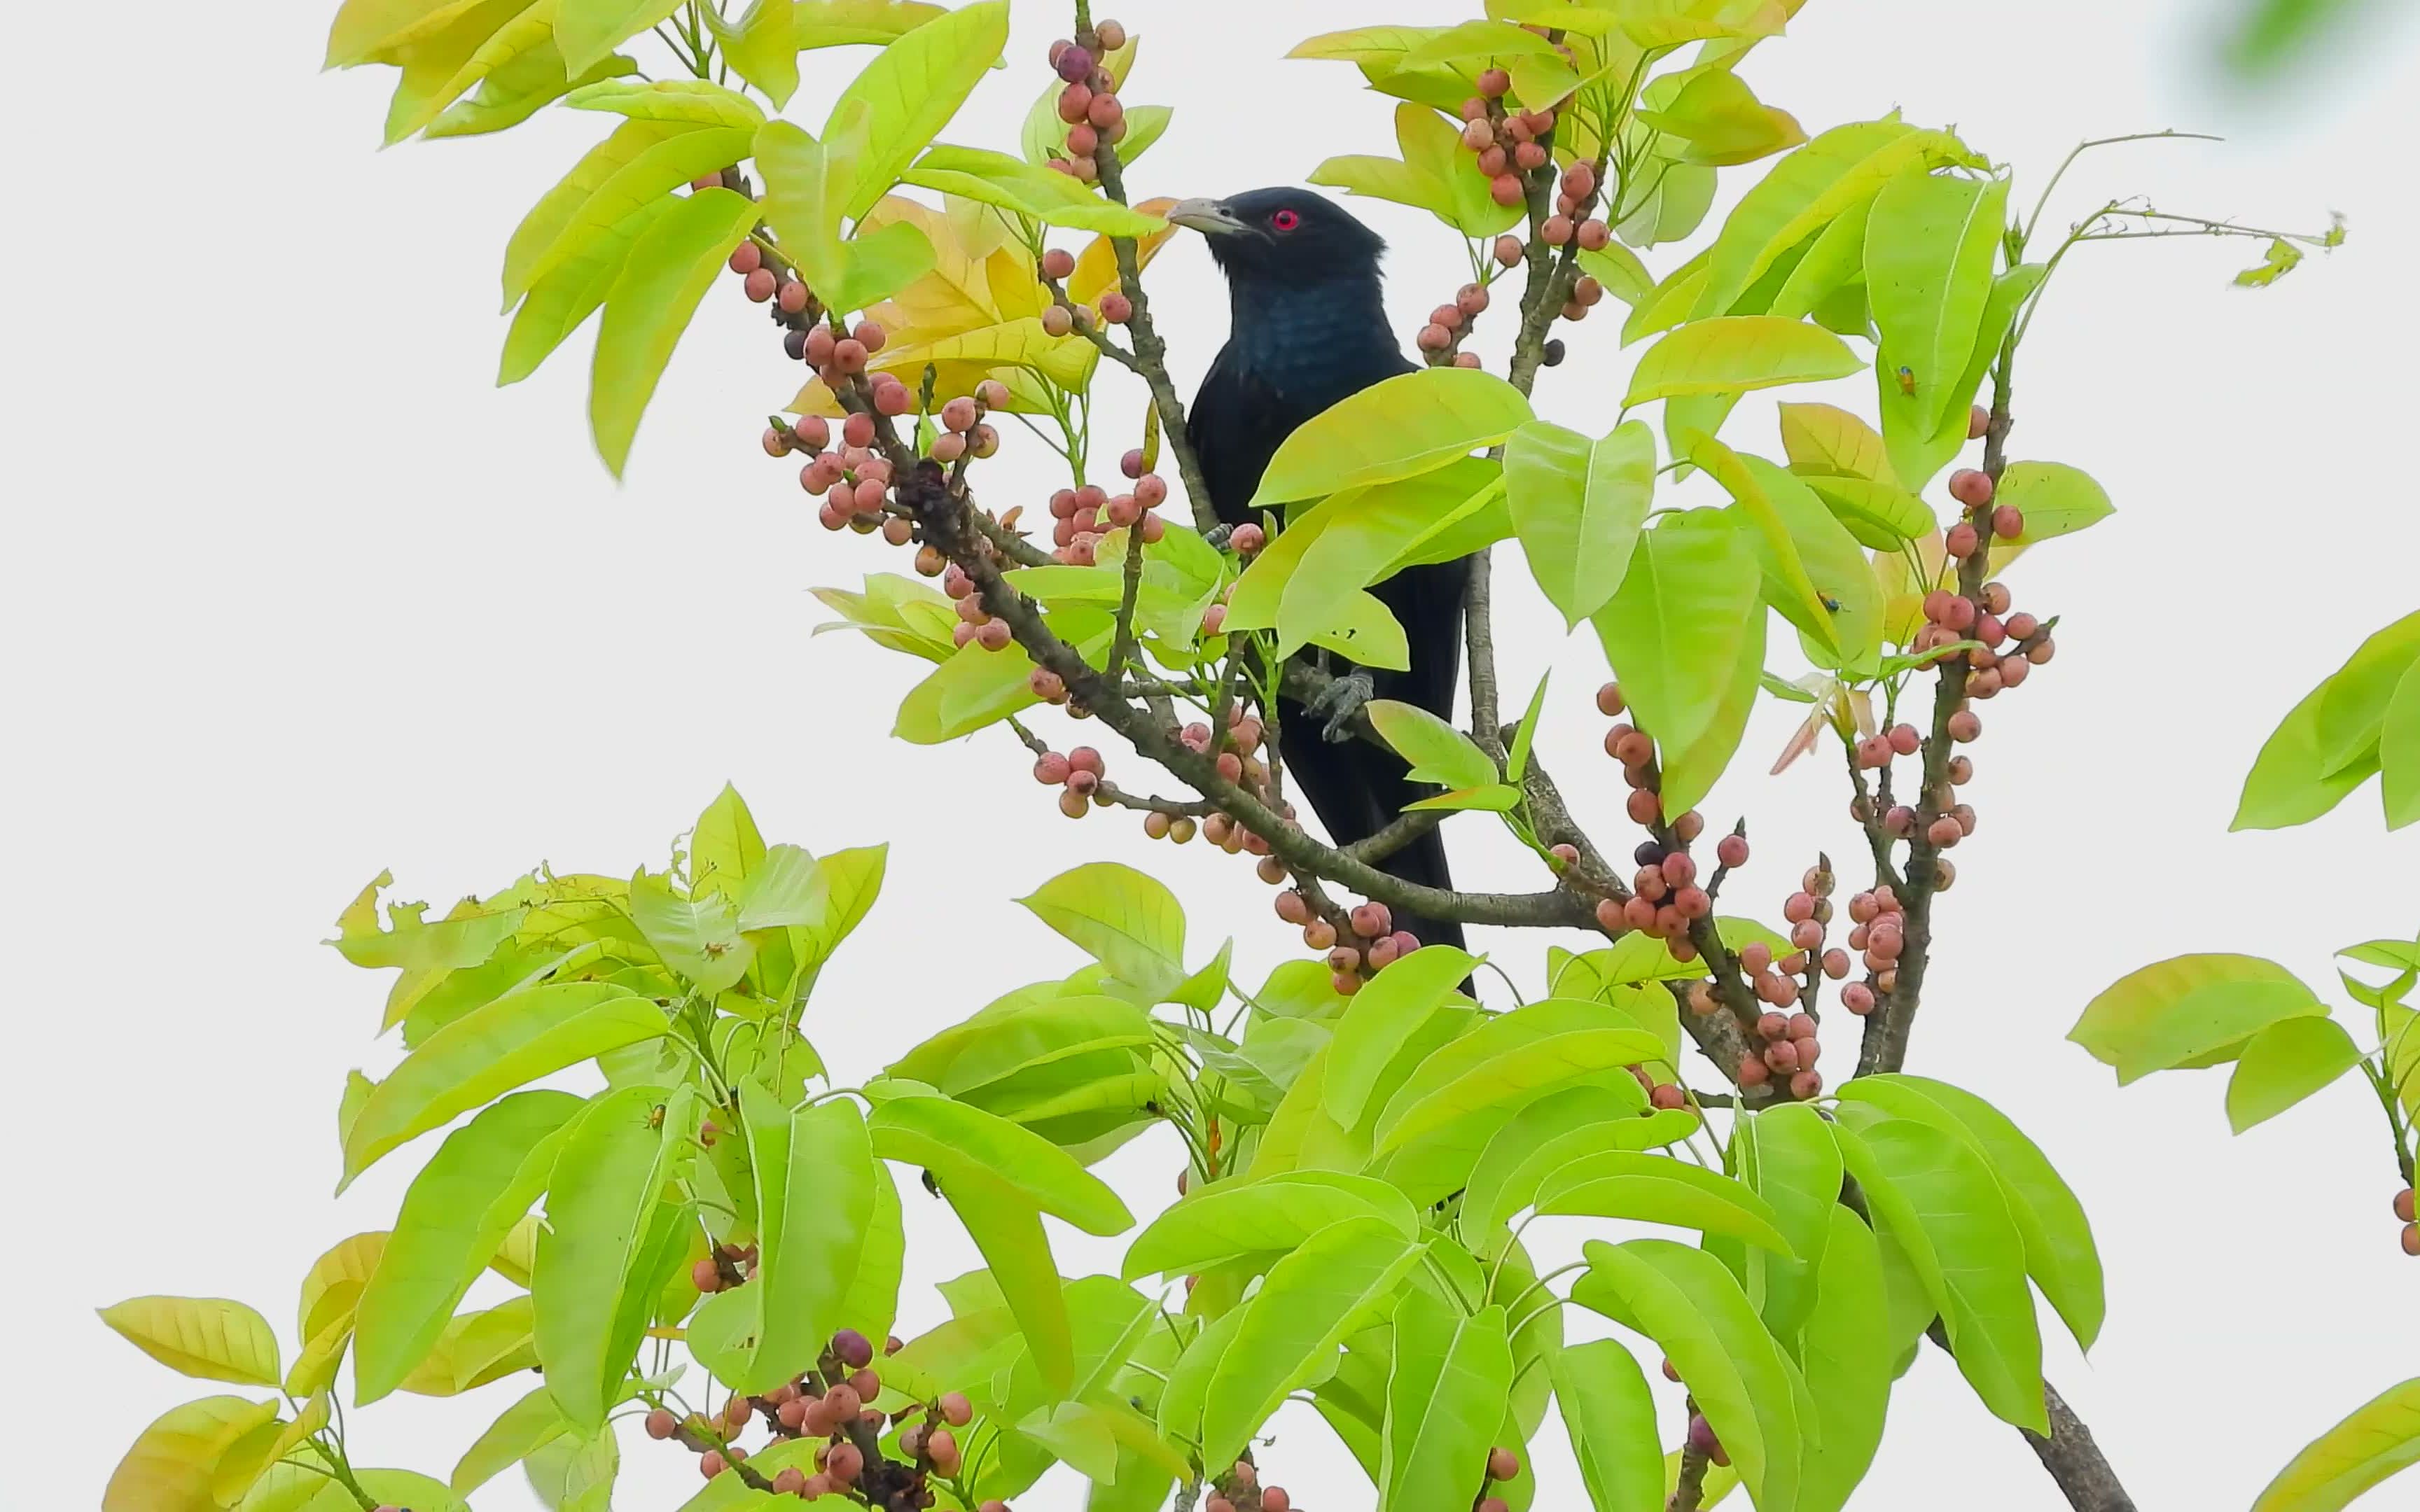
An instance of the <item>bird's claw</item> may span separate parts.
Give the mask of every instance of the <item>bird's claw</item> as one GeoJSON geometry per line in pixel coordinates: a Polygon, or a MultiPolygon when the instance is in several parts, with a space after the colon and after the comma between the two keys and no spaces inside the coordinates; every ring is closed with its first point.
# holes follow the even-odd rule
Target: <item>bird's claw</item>
{"type": "Polygon", "coordinates": [[[1223,523],[1213,528],[1203,535],[1203,541],[1215,550],[1225,550],[1235,528],[1232,525],[1223,523]]]}
{"type": "Polygon", "coordinates": [[[1357,671],[1331,679],[1316,697],[1311,706],[1312,715],[1324,717],[1323,736],[1330,743],[1342,743],[1354,738],[1350,723],[1375,694],[1374,681],[1367,671],[1357,671]]]}

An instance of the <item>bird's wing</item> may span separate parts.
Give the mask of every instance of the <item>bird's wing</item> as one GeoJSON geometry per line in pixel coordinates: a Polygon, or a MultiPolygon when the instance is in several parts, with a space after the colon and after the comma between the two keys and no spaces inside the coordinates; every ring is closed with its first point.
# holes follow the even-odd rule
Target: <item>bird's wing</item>
{"type": "Polygon", "coordinates": [[[1306,418],[1285,396],[1249,369],[1232,342],[1219,354],[1205,376],[1187,420],[1188,440],[1202,466],[1216,515],[1231,524],[1249,519],[1249,502],[1272,456],[1289,434],[1306,418]]]}

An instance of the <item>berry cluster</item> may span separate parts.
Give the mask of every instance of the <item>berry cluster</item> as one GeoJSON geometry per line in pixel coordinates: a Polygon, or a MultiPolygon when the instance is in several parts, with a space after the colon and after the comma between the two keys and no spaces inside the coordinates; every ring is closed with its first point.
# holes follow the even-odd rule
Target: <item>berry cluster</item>
{"type": "MultiPolygon", "coordinates": [[[[1691,1398],[1688,1403],[1689,1416],[1686,1431],[1686,1446],[1715,1466],[1729,1466],[1730,1461],[1710,1424],[1691,1398]]],[[[1662,1363],[1662,1372],[1667,1380],[1680,1384],[1683,1379],[1676,1365],[1668,1356],[1662,1363]]]]}
{"type": "Polygon", "coordinates": [[[1125,109],[1114,91],[1117,82],[1106,66],[1107,55],[1125,46],[1127,33],[1119,22],[1104,20],[1093,29],[1096,50],[1064,39],[1052,42],[1048,52],[1049,66],[1064,83],[1057,102],[1057,116],[1068,127],[1063,151],[1050,157],[1048,166],[1088,183],[1098,180],[1097,152],[1102,144],[1114,145],[1126,135],[1125,109]]]}
{"type": "Polygon", "coordinates": [[[1841,1005],[1858,1016],[1871,1012],[1879,995],[1888,994],[1897,984],[1897,965],[1905,949],[1903,904],[1888,884],[1854,895],[1848,907],[1852,927],[1846,939],[1851,949],[1860,951],[1868,975],[1864,981],[1848,983],[1841,990],[1841,1005]]]}
{"type": "Polygon", "coordinates": [[[1165,522],[1156,510],[1168,498],[1167,483],[1156,473],[1140,471],[1140,452],[1127,454],[1134,466],[1132,491],[1112,495],[1095,485],[1059,489],[1049,500],[1048,509],[1053,520],[1054,559],[1072,565],[1094,565],[1100,542],[1112,530],[1139,528],[1143,544],[1156,544],[1165,536],[1165,522]]]}
{"type": "Polygon", "coordinates": [[[1032,770],[1033,778],[1043,785],[1062,787],[1059,809],[1070,818],[1082,818],[1091,809],[1094,795],[1103,780],[1105,763],[1099,752],[1092,747],[1078,747],[1065,754],[1047,750],[1036,759],[1032,770]]]}
{"type": "MultiPolygon", "coordinates": [[[[1594,910],[1598,923],[1610,936],[1635,930],[1661,936],[1676,959],[1685,962],[1696,959],[1696,947],[1689,937],[1692,925],[1712,914],[1713,897],[1699,882],[1698,864],[1687,849],[1703,832],[1704,817],[1693,809],[1674,818],[1668,828],[1637,846],[1631,896],[1625,901],[1601,900],[1594,910]]],[[[1653,741],[1628,722],[1618,720],[1606,733],[1606,752],[1621,764],[1631,792],[1625,808],[1633,823],[1657,830],[1662,812],[1653,741]]],[[[1618,684],[1606,683],[1596,693],[1597,708],[1609,718],[1621,715],[1627,704],[1618,684]]]]}
{"type": "Polygon", "coordinates": [[[2398,1193],[2394,1200],[2394,1213],[2403,1225],[2400,1234],[2401,1250],[2408,1256],[2420,1257],[2420,1222],[2415,1222],[2415,1190],[2409,1185],[2398,1193]]]}
{"type": "MultiPolygon", "coordinates": [[[[882,1390],[869,1340],[852,1329],[836,1334],[815,1368],[762,1396],[733,1396],[718,1415],[682,1417],[659,1406],[644,1419],[644,1432],[655,1441],[676,1441],[698,1454],[699,1472],[710,1481],[747,1462],[751,1453],[737,1441],[760,1416],[774,1441],[820,1440],[812,1473],[796,1466],[784,1467],[767,1482],[773,1492],[811,1500],[831,1495],[892,1512],[921,1512],[938,1501],[928,1478],[957,1474],[962,1455],[952,1430],[971,1422],[972,1405],[961,1393],[946,1393],[930,1404],[914,1403],[889,1417],[872,1405],[882,1390]],[[898,1442],[907,1462],[891,1461],[878,1448],[885,1424],[908,1423],[898,1442]]],[[[1007,1512],[1002,1504],[987,1504],[985,1512],[1007,1512]]]]}
{"type": "Polygon", "coordinates": [[[1509,114],[1502,100],[1511,88],[1510,75],[1504,69],[1490,68],[1474,81],[1479,92],[1464,101],[1460,112],[1466,123],[1462,145],[1475,156],[1480,173],[1490,180],[1490,193],[1497,205],[1512,208],[1526,200],[1525,176],[1545,167],[1551,162],[1546,138],[1556,124],[1556,113],[1549,109],[1509,114]]]}
{"type": "Polygon", "coordinates": [[[1437,306],[1417,335],[1416,344],[1431,365],[1453,365],[1472,369],[1481,365],[1478,354],[1459,351],[1459,344],[1467,336],[1478,315],[1487,310],[1491,299],[1485,285],[1470,282],[1458,290],[1453,302],[1437,306]]]}

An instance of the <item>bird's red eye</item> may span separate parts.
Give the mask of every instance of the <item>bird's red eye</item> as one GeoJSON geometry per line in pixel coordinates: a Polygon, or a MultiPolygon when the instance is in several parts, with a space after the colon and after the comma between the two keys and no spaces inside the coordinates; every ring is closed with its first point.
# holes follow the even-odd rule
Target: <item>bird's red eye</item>
{"type": "Polygon", "coordinates": [[[1274,212],[1270,218],[1270,224],[1278,232],[1289,232],[1296,228],[1300,223],[1300,218],[1296,212],[1288,208],[1282,208],[1274,212]]]}

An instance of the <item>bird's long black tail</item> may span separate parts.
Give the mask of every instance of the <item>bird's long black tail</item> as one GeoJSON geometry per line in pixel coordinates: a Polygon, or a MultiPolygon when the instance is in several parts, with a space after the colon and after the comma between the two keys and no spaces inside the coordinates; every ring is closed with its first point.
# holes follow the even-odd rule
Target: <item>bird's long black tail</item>
{"type": "MultiPolygon", "coordinates": [[[[1405,764],[1390,752],[1363,741],[1332,743],[1324,739],[1318,717],[1289,702],[1280,734],[1280,752],[1291,785],[1310,805],[1336,845],[1352,845],[1375,834],[1428,791],[1407,780],[1405,764]]],[[[1378,863],[1382,870],[1407,882],[1442,889],[1453,887],[1441,831],[1434,828],[1378,863]]],[[[1424,944],[1465,945],[1459,922],[1396,912],[1394,927],[1413,933],[1424,944]]]]}

